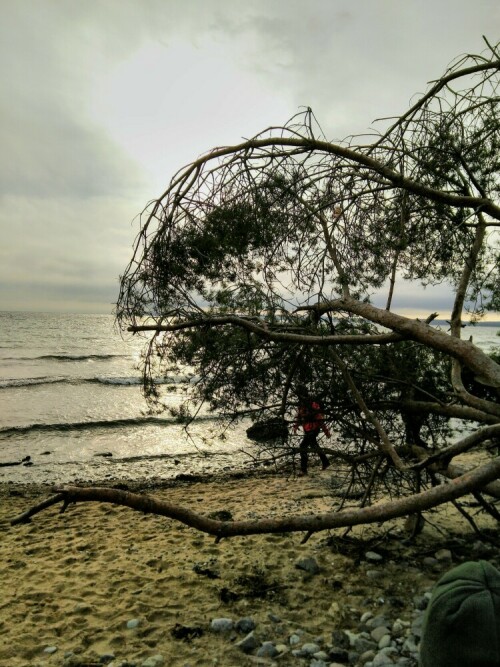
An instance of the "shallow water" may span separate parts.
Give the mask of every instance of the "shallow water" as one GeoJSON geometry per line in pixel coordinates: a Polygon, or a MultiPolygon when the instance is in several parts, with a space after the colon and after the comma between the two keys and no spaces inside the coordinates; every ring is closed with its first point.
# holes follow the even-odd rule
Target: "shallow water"
{"type": "MultiPolygon", "coordinates": [[[[147,406],[141,392],[141,379],[137,368],[145,339],[135,338],[124,340],[115,329],[112,315],[64,315],[21,313],[0,313],[0,463],[18,462],[30,455],[32,465],[0,466],[0,481],[64,483],[80,480],[132,479],[146,477],[172,478],[180,473],[203,474],[243,467],[252,461],[246,452],[255,453],[254,446],[244,432],[249,423],[242,423],[220,436],[220,427],[214,418],[202,413],[202,418],[191,425],[188,432],[165,412],[160,417],[147,415],[147,406]]],[[[187,372],[162,378],[165,388],[165,402],[172,407],[179,406],[189,390],[191,375],[187,372]]],[[[474,342],[487,352],[499,345],[498,326],[478,326],[464,328],[463,339],[473,336],[474,342]]]]}
{"type": "MultiPolygon", "coordinates": [[[[244,425],[228,431],[220,438],[220,430],[214,418],[207,417],[190,426],[189,433],[166,413],[158,417],[148,415],[147,406],[141,392],[141,380],[138,367],[144,339],[132,338],[124,340],[116,330],[112,316],[92,315],[63,315],[20,313],[0,313],[0,463],[17,462],[30,455],[32,465],[0,466],[0,481],[31,482],[69,482],[77,480],[104,480],[108,478],[172,477],[182,473],[207,473],[247,462],[248,456],[238,453],[240,447],[252,448],[246,437],[244,425]]],[[[190,374],[162,378],[166,388],[165,403],[170,406],[179,406],[189,388],[190,374]]]]}

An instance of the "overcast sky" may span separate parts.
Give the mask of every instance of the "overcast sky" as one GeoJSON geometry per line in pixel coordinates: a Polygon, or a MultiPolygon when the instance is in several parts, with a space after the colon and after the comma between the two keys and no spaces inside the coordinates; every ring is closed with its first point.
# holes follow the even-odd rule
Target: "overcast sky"
{"type": "MultiPolygon", "coordinates": [[[[484,51],[483,34],[496,43],[500,33],[500,2],[494,0],[195,0],[0,0],[0,146],[0,310],[24,310],[109,313],[118,295],[118,277],[127,264],[138,227],[134,219],[148,201],[162,193],[174,172],[213,146],[236,143],[270,125],[282,124],[303,106],[311,106],[329,139],[335,140],[368,129],[375,118],[404,112],[412,95],[425,90],[428,81],[441,75],[448,63],[461,53],[484,51]]],[[[435,309],[446,315],[451,301],[445,288],[410,293],[398,292],[395,305],[405,302],[424,316],[435,309]]]]}

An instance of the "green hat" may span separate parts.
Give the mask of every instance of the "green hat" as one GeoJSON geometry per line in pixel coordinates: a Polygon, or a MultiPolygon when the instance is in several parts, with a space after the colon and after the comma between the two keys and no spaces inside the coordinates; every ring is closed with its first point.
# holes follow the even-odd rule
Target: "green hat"
{"type": "Polygon", "coordinates": [[[445,574],[436,585],[424,617],[422,641],[420,647],[421,667],[500,667],[500,572],[487,561],[463,563],[445,574]]]}

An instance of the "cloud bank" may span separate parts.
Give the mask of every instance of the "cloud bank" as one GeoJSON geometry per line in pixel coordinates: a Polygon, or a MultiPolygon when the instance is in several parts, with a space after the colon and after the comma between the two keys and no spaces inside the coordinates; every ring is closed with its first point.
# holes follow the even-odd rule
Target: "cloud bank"
{"type": "Polygon", "coordinates": [[[110,312],[117,295],[117,278],[127,263],[138,224],[132,222],[148,201],[161,193],[175,171],[212,146],[237,142],[272,124],[282,124],[302,106],[312,106],[327,137],[334,140],[367,130],[375,118],[403,112],[413,94],[425,89],[427,80],[439,76],[452,58],[464,52],[479,52],[484,46],[480,34],[496,35],[500,26],[500,8],[497,2],[460,0],[353,3],[346,0],[282,0],[246,2],[239,0],[140,0],[26,0],[4,4],[0,29],[0,139],[4,154],[0,166],[0,286],[0,309],[99,312],[110,312]]]}

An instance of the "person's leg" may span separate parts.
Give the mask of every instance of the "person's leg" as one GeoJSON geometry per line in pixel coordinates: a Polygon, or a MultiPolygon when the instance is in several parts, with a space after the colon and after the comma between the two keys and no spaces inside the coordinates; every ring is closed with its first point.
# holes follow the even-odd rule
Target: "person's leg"
{"type": "Polygon", "coordinates": [[[313,438],[311,438],[310,446],[312,450],[314,450],[318,455],[320,459],[322,466],[323,470],[329,467],[330,463],[325,453],[322,448],[319,444],[317,440],[317,433],[313,433],[313,438]]]}
{"type": "Polygon", "coordinates": [[[328,458],[320,445],[318,443],[318,453],[321,461],[322,467],[323,471],[324,470],[330,466],[330,462],[328,458]]]}
{"type": "Polygon", "coordinates": [[[308,464],[308,452],[309,442],[308,433],[305,433],[303,438],[299,446],[300,457],[300,461],[301,473],[305,475],[307,474],[308,464]]]}
{"type": "Polygon", "coordinates": [[[320,448],[319,454],[322,465],[322,469],[324,470],[328,468],[330,466],[330,462],[328,458],[322,449],[320,448]]]}

